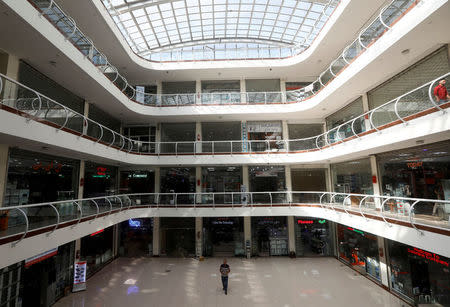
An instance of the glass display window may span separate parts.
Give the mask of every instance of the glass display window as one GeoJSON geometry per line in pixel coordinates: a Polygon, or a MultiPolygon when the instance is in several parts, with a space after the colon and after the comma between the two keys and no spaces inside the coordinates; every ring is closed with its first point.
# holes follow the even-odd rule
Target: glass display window
{"type": "Polygon", "coordinates": [[[248,140],[253,141],[251,144],[251,150],[256,152],[261,151],[276,151],[284,149],[284,144],[282,134],[282,125],[281,121],[275,121],[271,122],[247,122],[248,140]]]}
{"type": "Polygon", "coordinates": [[[376,236],[358,229],[338,224],[338,242],[339,246],[338,248],[339,258],[343,260],[362,274],[366,275],[366,274],[374,278],[378,281],[380,281],[380,269],[378,249],[378,240],[376,236]]]}
{"type": "Polygon", "coordinates": [[[87,277],[92,276],[96,272],[102,268],[113,259],[113,227],[107,227],[109,228],[102,229],[87,236],[81,238],[81,246],[80,251],[81,259],[87,261],[87,277]]]}
{"type": "Polygon", "coordinates": [[[390,267],[390,285],[392,290],[408,298],[418,305],[424,304],[428,304],[436,306],[450,306],[450,293],[449,289],[450,281],[450,272],[449,268],[450,262],[449,258],[391,240],[387,240],[387,243],[390,267]]]}
{"type": "Polygon", "coordinates": [[[153,252],[153,218],[137,218],[135,219],[130,219],[125,221],[120,224],[120,232],[119,255],[127,257],[132,257],[151,256],[153,252]]]}
{"type": "MultiPolygon", "coordinates": [[[[285,170],[284,166],[249,166],[249,176],[250,192],[265,192],[286,191],[285,180],[285,170]]],[[[253,202],[255,203],[259,202],[266,203],[270,203],[270,196],[266,193],[253,193],[253,202]]],[[[273,193],[272,198],[273,202],[282,202],[286,200],[286,193],[273,193]]]]}
{"type": "Polygon", "coordinates": [[[332,256],[334,243],[333,240],[334,237],[328,220],[322,219],[318,219],[306,217],[295,217],[295,231],[296,253],[297,256],[304,256],[308,257],[321,256],[332,256]]]}
{"type": "Polygon", "coordinates": [[[7,181],[4,202],[4,206],[17,206],[26,204],[56,201],[76,198],[78,187],[79,162],[75,160],[17,149],[11,149],[9,155],[7,181]]]}
{"type": "Polygon", "coordinates": [[[331,169],[333,184],[334,192],[345,193],[368,194],[373,194],[373,187],[371,171],[370,160],[368,159],[362,159],[358,160],[340,163],[331,165],[331,169]]]}
{"type": "Polygon", "coordinates": [[[131,171],[120,171],[120,194],[141,193],[154,193],[155,181],[155,174],[153,170],[149,171],[129,170],[131,171]]]}
{"type": "Polygon", "coordinates": [[[252,254],[258,256],[285,256],[289,254],[288,244],[287,217],[252,217],[251,221],[252,233],[252,254]]]}
{"type": "Polygon", "coordinates": [[[243,217],[212,217],[203,219],[203,230],[204,234],[203,239],[203,250],[205,256],[242,256],[245,254],[244,247],[244,234],[243,217]]]}
{"type": "Polygon", "coordinates": [[[84,196],[85,198],[103,196],[112,195],[117,194],[118,186],[118,167],[102,164],[98,164],[91,162],[86,162],[85,167],[84,196]]]}

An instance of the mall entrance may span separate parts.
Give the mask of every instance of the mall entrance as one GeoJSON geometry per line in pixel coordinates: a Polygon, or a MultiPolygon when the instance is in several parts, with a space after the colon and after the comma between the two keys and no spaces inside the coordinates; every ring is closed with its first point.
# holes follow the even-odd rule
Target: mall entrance
{"type": "Polygon", "coordinates": [[[244,256],[244,242],[243,217],[237,217],[230,218],[226,217],[219,217],[217,218],[204,218],[203,222],[204,228],[204,240],[204,250],[203,252],[205,256],[225,257],[236,256],[244,256]]]}
{"type": "Polygon", "coordinates": [[[195,218],[178,218],[164,217],[160,219],[161,230],[160,228],[161,236],[161,254],[171,257],[191,257],[195,256],[195,218]]]}
{"type": "Polygon", "coordinates": [[[288,242],[287,219],[286,217],[252,217],[251,221],[252,235],[252,255],[257,256],[279,256],[288,255],[288,242]]]}

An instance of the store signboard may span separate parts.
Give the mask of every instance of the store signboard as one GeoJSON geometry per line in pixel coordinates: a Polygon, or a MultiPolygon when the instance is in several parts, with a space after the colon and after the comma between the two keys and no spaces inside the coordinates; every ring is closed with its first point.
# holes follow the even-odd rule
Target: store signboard
{"type": "Polygon", "coordinates": [[[86,276],[87,262],[85,261],[80,261],[75,263],[74,272],[74,280],[73,287],[72,291],[75,292],[86,290],[86,276]]]}
{"type": "Polygon", "coordinates": [[[260,132],[264,133],[271,132],[282,132],[282,127],[280,122],[248,122],[248,130],[250,133],[255,132],[260,132]]]}
{"type": "Polygon", "coordinates": [[[242,147],[242,151],[244,152],[248,152],[248,142],[247,144],[248,137],[247,126],[246,122],[242,122],[241,125],[241,138],[243,142],[242,147]]]}
{"type": "Polygon", "coordinates": [[[25,267],[28,267],[32,265],[42,261],[56,255],[58,250],[58,248],[54,248],[52,249],[47,251],[39,254],[35,256],[29,258],[25,260],[25,267]]]}
{"type": "Polygon", "coordinates": [[[449,267],[449,263],[441,259],[439,255],[429,252],[413,247],[415,248],[408,248],[408,253],[413,254],[417,256],[421,257],[439,264],[449,267]]]}
{"type": "Polygon", "coordinates": [[[302,224],[312,224],[315,222],[312,220],[297,220],[297,222],[299,225],[302,224]]]}

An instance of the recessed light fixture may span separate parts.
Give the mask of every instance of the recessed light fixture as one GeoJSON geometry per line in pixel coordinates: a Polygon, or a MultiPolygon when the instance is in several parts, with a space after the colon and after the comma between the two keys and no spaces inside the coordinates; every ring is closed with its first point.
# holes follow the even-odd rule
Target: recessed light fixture
{"type": "Polygon", "coordinates": [[[405,49],[401,51],[401,54],[405,55],[409,53],[410,51],[410,49],[405,49]]]}

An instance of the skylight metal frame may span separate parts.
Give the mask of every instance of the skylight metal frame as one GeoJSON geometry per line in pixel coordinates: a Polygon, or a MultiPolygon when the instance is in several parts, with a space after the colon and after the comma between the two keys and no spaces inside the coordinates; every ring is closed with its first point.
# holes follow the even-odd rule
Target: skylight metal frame
{"type": "Polygon", "coordinates": [[[223,58],[222,53],[244,51],[248,55],[244,58],[282,58],[281,54],[295,55],[308,47],[324,25],[340,0],[206,0],[102,0],[102,1],[133,51],[143,58],[151,59],[155,55],[174,57],[172,53],[178,54],[177,60],[183,60],[182,53],[198,53],[202,46],[211,49],[218,50],[219,55],[214,54],[213,59],[223,58]],[[249,44],[248,46],[231,48],[230,46],[218,48],[217,44],[223,44],[228,42],[249,44]],[[271,51],[280,55],[270,56],[271,51]],[[269,56],[263,56],[267,52],[269,56]],[[278,48],[277,52],[273,51],[278,48]]]}

